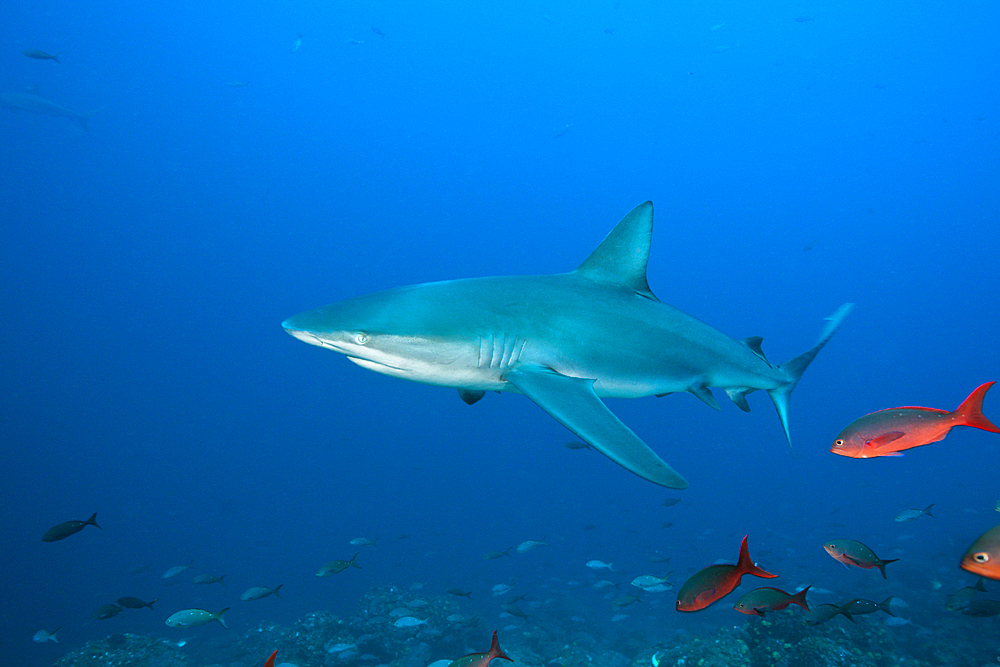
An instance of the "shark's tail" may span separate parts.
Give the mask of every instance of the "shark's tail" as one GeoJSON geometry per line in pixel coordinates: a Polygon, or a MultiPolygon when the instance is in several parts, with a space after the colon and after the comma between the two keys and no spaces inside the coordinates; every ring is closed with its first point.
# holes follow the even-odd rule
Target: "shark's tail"
{"type": "Polygon", "coordinates": [[[778,366],[788,377],[788,381],[785,385],[768,391],[778,413],[791,450],[791,441],[787,415],[790,396],[806,369],[819,352],[838,330],[854,306],[854,303],[845,303],[834,313],[826,318],[827,322],[817,342],[812,348],[800,355],[778,366]]]}
{"type": "Polygon", "coordinates": [[[92,117],[106,108],[102,107],[86,113],[82,114],[78,114],[75,118],[80,125],[84,130],[89,130],[88,126],[87,121],[92,117]]]}

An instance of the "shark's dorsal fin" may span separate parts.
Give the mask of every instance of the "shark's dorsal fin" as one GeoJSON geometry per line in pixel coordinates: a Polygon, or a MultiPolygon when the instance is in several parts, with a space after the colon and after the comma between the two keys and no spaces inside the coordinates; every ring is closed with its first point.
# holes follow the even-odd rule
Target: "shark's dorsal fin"
{"type": "Polygon", "coordinates": [[[650,200],[636,207],[620,221],[600,244],[576,270],[577,274],[598,282],[616,284],[628,287],[644,297],[658,301],[651,291],[647,282],[646,271],[652,235],[653,217],[653,206],[650,200]]]}

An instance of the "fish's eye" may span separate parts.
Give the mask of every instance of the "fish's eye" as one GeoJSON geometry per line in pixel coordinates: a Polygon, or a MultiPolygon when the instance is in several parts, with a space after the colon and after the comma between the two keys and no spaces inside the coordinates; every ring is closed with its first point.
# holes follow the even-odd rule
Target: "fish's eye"
{"type": "Polygon", "coordinates": [[[357,333],[355,336],[355,340],[356,344],[361,345],[365,345],[368,341],[368,336],[363,333],[357,333]]]}
{"type": "Polygon", "coordinates": [[[985,552],[978,552],[973,555],[973,558],[977,563],[984,564],[990,561],[990,557],[989,553],[985,552]]]}
{"type": "Polygon", "coordinates": [[[844,446],[845,442],[843,439],[839,439],[834,442],[834,446],[836,447],[840,447],[844,446]]]}

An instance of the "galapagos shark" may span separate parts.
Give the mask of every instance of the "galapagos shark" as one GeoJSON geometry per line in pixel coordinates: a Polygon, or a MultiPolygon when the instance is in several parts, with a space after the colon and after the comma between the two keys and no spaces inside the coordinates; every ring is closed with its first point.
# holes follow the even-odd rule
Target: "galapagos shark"
{"type": "Polygon", "coordinates": [[[633,473],[665,488],[684,489],[689,484],[607,408],[601,397],[634,398],[688,391],[713,408],[721,409],[709,387],[721,388],[741,410],[750,411],[746,395],[759,389],[769,392],[791,447],[787,414],[789,397],[808,365],[841,325],[854,304],[844,304],[830,317],[815,346],[783,364],[772,364],[764,357],[760,336],[737,340],[656,298],[648,286],[646,272],[653,227],[653,203],[645,202],[628,213],[580,266],[566,274],[470,278],[406,286],[352,298],[293,316],[281,324],[289,334],[307,343],[339,352],[361,367],[390,376],[458,389],[463,400],[472,405],[489,390],[521,392],[589,445],[633,473]]]}
{"type": "Polygon", "coordinates": [[[46,115],[69,118],[78,122],[84,130],[88,130],[87,123],[88,119],[100,110],[84,114],[79,113],[50,101],[39,96],[37,86],[31,86],[26,93],[0,93],[0,108],[6,108],[13,112],[20,110],[46,115]]]}

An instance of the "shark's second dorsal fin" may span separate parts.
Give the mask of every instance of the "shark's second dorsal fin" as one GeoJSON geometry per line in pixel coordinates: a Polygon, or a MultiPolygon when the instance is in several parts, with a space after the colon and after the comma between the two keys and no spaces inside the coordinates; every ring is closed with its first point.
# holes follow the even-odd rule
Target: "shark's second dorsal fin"
{"type": "Polygon", "coordinates": [[[648,201],[636,207],[621,220],[600,244],[576,270],[577,274],[598,282],[620,284],[647,298],[658,301],[651,291],[647,282],[646,271],[651,242],[653,221],[653,203],[648,201]]]}

